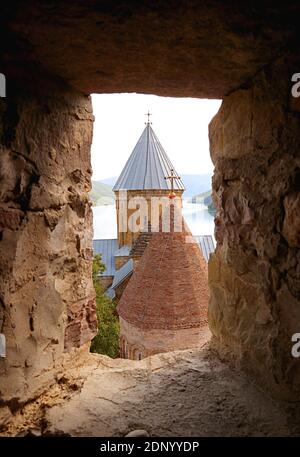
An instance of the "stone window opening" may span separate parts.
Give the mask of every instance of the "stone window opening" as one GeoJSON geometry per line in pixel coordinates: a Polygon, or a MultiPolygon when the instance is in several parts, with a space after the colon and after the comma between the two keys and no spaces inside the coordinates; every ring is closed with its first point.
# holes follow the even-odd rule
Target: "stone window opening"
{"type": "MultiPolygon", "coordinates": [[[[76,2],[62,2],[56,9],[33,1],[30,9],[25,5],[8,4],[1,18],[3,43],[11,43],[11,51],[3,53],[3,69],[7,84],[0,111],[1,134],[0,175],[0,253],[1,263],[0,306],[5,318],[2,333],[6,339],[6,357],[0,359],[0,389],[4,415],[14,413],[33,398],[42,387],[50,384],[66,361],[79,360],[97,331],[96,310],[91,274],[92,254],[92,213],[88,196],[92,171],[90,153],[93,130],[93,112],[89,93],[141,92],[167,96],[224,99],[220,109],[209,125],[210,152],[215,167],[212,187],[217,210],[216,238],[217,248],[208,265],[210,300],[208,314],[209,327],[212,333],[211,347],[224,361],[229,360],[277,398],[293,401],[300,400],[300,362],[291,353],[293,335],[299,333],[300,318],[299,309],[299,206],[299,100],[291,96],[291,76],[300,70],[295,22],[299,5],[282,2],[267,15],[264,6],[255,9],[233,2],[214,2],[208,7],[200,2],[191,9],[182,1],[172,10],[166,1],[153,8],[140,2],[133,12],[130,5],[125,12],[111,1],[111,9],[94,8],[76,2]],[[136,40],[136,30],[145,30],[140,41],[136,40]],[[67,21],[62,21],[67,7],[67,21]],[[120,36],[125,39],[120,50],[120,36]],[[35,313],[29,319],[33,304],[35,313]],[[79,41],[74,43],[74,30],[79,41]]],[[[128,349],[125,343],[124,352],[128,358],[128,349]]]]}
{"type": "MultiPolygon", "coordinates": [[[[119,355],[122,357],[126,357],[130,358],[133,357],[134,359],[143,358],[145,353],[143,350],[140,355],[130,348],[125,348],[122,334],[121,332],[120,345],[120,350],[119,355]]],[[[199,336],[195,334],[195,331],[193,331],[194,336],[189,338],[185,335],[180,335],[182,336],[177,338],[177,345],[180,349],[183,343],[185,347],[190,347],[189,345],[194,346],[192,345],[197,345],[199,340],[199,336]],[[179,342],[182,341],[182,343],[179,342]]],[[[151,225],[152,217],[148,215],[142,215],[139,220],[141,223],[142,232],[146,226],[147,231],[151,230],[151,225]]],[[[122,206],[126,205],[126,202],[129,197],[130,196],[126,195],[126,198],[122,195],[116,192],[116,214],[118,214],[118,209],[122,206]]],[[[99,103],[97,100],[97,95],[93,95],[93,104],[96,110],[95,113],[95,122],[94,129],[96,137],[97,133],[99,127],[97,127],[97,115],[101,116],[97,103],[99,103]]],[[[208,121],[209,117],[207,115],[202,122],[199,118],[199,122],[195,124],[194,132],[198,130],[195,128],[202,128],[203,132],[208,131],[208,126],[205,121],[209,122],[208,121]]],[[[171,183],[170,177],[173,176],[174,169],[164,172],[162,179],[164,185],[171,183]]],[[[115,290],[116,295],[115,299],[118,304],[127,286],[123,287],[122,285],[117,287],[115,290]]],[[[121,230],[121,234],[118,233],[118,241],[120,246],[128,244],[128,240],[127,233],[123,233],[121,230]]],[[[201,101],[196,99],[190,107],[190,111],[185,109],[187,116],[189,112],[192,113],[196,103],[199,103],[199,109],[203,111],[202,105],[200,105],[201,101]]],[[[152,198],[158,200],[160,197],[166,195],[160,190],[155,188],[153,195],[155,196],[152,198]]],[[[173,350],[174,344],[171,342],[169,342],[167,348],[161,347],[157,349],[159,352],[163,352],[165,350],[169,351],[173,350]]],[[[190,170],[194,171],[197,163],[197,155],[195,151],[194,155],[189,157],[190,161],[195,163],[195,167],[190,170]]],[[[205,316],[203,316],[203,325],[207,326],[207,307],[208,303],[206,303],[206,307],[205,316]]],[[[191,218],[189,222],[194,223],[196,227],[197,221],[197,215],[194,214],[191,218]]],[[[116,260],[115,261],[116,269],[119,269],[121,264],[122,265],[127,262],[125,261],[121,260],[120,263],[118,258],[118,264],[116,260]]],[[[141,191],[135,191],[131,194],[134,199],[140,195],[141,191]]],[[[96,151],[94,146],[92,146],[92,162],[95,158],[93,160],[93,154],[98,154],[98,149],[96,151]]],[[[198,170],[199,174],[203,173],[202,169],[201,164],[198,164],[198,170]]],[[[204,333],[208,335],[208,332],[202,332],[200,338],[201,342],[204,337],[204,333]]],[[[206,246],[199,244],[200,251],[207,248],[206,246]]],[[[198,220],[198,225],[196,230],[203,230],[198,220]]],[[[93,171],[97,171],[96,161],[93,165],[93,171]]],[[[152,211],[153,203],[151,199],[151,206],[149,202],[149,210],[152,211]]],[[[149,355],[155,353],[153,349],[149,351],[146,351],[149,355]]],[[[169,203],[168,195],[170,194],[170,190],[167,190],[166,198],[169,203]]],[[[126,157],[125,146],[124,148],[124,153],[125,157],[124,160],[124,164],[128,158],[126,157]]],[[[114,126],[118,124],[118,120],[114,117],[114,126]]],[[[147,191],[141,194],[144,197],[148,197],[147,191]]],[[[205,250],[206,260],[208,260],[209,253],[205,250]]],[[[191,243],[191,236],[185,237],[188,238],[187,243],[191,243]]],[[[207,154],[209,158],[208,149],[208,145],[205,150],[206,156],[207,154]]],[[[172,150],[173,149],[169,148],[169,155],[173,156],[172,155],[172,150]]],[[[126,177],[130,175],[130,171],[126,170],[126,177]]],[[[209,180],[206,185],[207,187],[211,187],[209,180]]],[[[134,259],[135,262],[139,261],[139,262],[143,261],[141,257],[140,260],[134,259]]],[[[207,270],[205,273],[206,281],[207,283],[207,270]]],[[[186,135],[184,145],[186,144],[186,139],[189,135],[186,135]]],[[[159,166],[159,160],[156,164],[156,168],[159,166]]],[[[137,170],[134,171],[135,176],[137,176],[137,170]]],[[[142,126],[144,120],[142,117],[141,122],[142,126]]],[[[150,180],[148,176],[148,180],[150,183],[152,178],[153,181],[153,176],[150,180]]],[[[194,149],[190,144],[189,149],[194,149]]],[[[94,212],[94,220],[97,216],[94,212]]],[[[215,108],[210,108],[210,110],[216,109],[217,104],[215,108]]],[[[155,126],[152,127],[152,122],[150,127],[155,129],[155,126]]],[[[191,197],[186,197],[187,199],[192,197],[190,193],[189,195],[191,197]]],[[[147,133],[147,138],[149,138],[149,133],[147,133]]],[[[154,149],[152,145],[149,149],[154,149]]],[[[117,226],[120,227],[119,220],[117,226]]],[[[174,182],[172,180],[172,185],[174,185],[174,182]]],[[[127,194],[131,192],[127,190],[127,194]]],[[[139,341],[143,342],[143,338],[139,341]]],[[[132,340],[128,337],[128,341],[132,340]]],[[[129,151],[127,152],[128,156],[129,156],[129,151]]],[[[214,103],[218,102],[219,101],[214,101],[214,103]]],[[[170,134],[174,136],[174,133],[170,134]]],[[[113,280],[111,284],[114,284],[113,280]]],[[[121,96],[125,94],[120,94],[121,96]]],[[[210,106],[215,106],[214,104],[210,106]]],[[[159,113],[157,111],[157,116],[159,113]]],[[[159,127],[159,123],[157,122],[157,123],[159,127]]],[[[165,163],[163,165],[165,168],[165,163]]],[[[118,179],[120,179],[121,174],[118,179]]],[[[144,182],[146,179],[144,177],[144,182]]],[[[186,120],[186,117],[183,119],[186,120]]],[[[196,193],[196,190],[193,192],[196,193]]],[[[213,222],[210,224],[213,225],[213,222]]],[[[109,284],[106,286],[109,287],[109,284]]],[[[185,331],[188,333],[188,330],[185,331]]],[[[145,100],[145,104],[147,103],[145,100]]],[[[177,183],[176,179],[175,183],[177,183]]],[[[154,231],[156,230],[154,227],[154,231]]],[[[122,107],[122,105],[119,106],[122,107]]],[[[109,161],[109,155],[108,160],[109,161]]],[[[198,188],[201,189],[201,187],[198,188]]],[[[181,215],[181,209],[180,212],[181,215]]],[[[130,283],[130,277],[129,280],[130,283]]],[[[201,233],[203,232],[198,232],[201,233]]],[[[210,233],[212,232],[207,232],[210,233]]],[[[101,332],[101,327],[100,330],[101,332]]]]}

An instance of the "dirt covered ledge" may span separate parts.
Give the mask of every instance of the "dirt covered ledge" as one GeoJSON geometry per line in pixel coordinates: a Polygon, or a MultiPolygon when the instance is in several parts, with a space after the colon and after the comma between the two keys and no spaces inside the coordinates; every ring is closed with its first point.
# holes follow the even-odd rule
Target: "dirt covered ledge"
{"type": "Polygon", "coordinates": [[[287,436],[300,434],[299,418],[287,403],[277,403],[244,376],[220,361],[206,344],[202,349],[180,351],[152,356],[139,362],[121,359],[114,360],[104,356],[82,352],[73,368],[69,367],[65,374],[60,373],[38,399],[25,405],[13,415],[8,408],[2,410],[1,423],[1,436],[51,435],[84,436],[123,436],[135,429],[144,429],[152,436],[287,436]]]}

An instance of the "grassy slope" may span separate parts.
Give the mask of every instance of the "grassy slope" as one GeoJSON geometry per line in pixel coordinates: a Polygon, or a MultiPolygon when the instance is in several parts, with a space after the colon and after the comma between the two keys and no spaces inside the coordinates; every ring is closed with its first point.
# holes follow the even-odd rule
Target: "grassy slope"
{"type": "Polygon", "coordinates": [[[112,186],[103,183],[99,181],[92,181],[92,190],[90,194],[90,196],[94,206],[96,206],[108,204],[114,204],[115,202],[115,196],[113,191],[112,190],[112,186]]]}

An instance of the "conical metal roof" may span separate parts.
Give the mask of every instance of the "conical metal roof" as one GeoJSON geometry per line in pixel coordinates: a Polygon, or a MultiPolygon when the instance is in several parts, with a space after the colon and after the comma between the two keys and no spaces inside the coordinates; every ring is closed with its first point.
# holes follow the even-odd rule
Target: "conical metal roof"
{"type": "Polygon", "coordinates": [[[123,190],[171,190],[170,180],[164,178],[173,174],[175,178],[173,182],[173,186],[174,190],[185,190],[184,186],[169,158],[163,148],[149,123],[148,122],[145,128],[135,147],[121,173],[113,189],[114,191],[123,190]]]}
{"type": "Polygon", "coordinates": [[[186,328],[200,327],[207,324],[207,314],[209,295],[207,265],[201,253],[197,243],[188,242],[192,237],[191,233],[186,224],[183,232],[153,232],[149,242],[141,259],[134,268],[133,274],[121,297],[117,309],[119,315],[126,321],[137,327],[144,329],[155,329],[176,330],[186,328]]]}

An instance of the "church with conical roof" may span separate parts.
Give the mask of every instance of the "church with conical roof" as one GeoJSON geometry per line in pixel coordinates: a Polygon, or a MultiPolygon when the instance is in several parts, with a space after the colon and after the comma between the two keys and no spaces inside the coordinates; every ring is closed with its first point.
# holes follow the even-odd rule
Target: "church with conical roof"
{"type": "Polygon", "coordinates": [[[117,308],[120,324],[120,356],[138,360],[156,353],[198,346],[203,330],[207,324],[208,289],[207,280],[207,263],[209,255],[214,249],[213,239],[210,235],[192,236],[182,216],[182,196],[185,189],[183,183],[153,130],[148,115],[148,122],[113,188],[116,196],[117,228],[118,238],[113,240],[93,240],[94,253],[101,253],[107,272],[102,278],[107,289],[107,295],[118,302],[117,308]]]}

